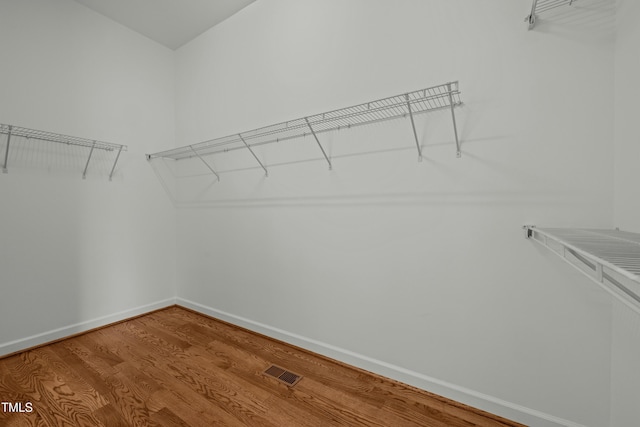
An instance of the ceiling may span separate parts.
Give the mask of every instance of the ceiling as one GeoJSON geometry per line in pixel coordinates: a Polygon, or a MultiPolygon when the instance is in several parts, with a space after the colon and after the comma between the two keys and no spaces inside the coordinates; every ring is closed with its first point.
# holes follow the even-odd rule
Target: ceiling
{"type": "Polygon", "coordinates": [[[147,37],[163,45],[175,50],[209,29],[241,10],[256,0],[74,0],[77,2],[147,37]]]}

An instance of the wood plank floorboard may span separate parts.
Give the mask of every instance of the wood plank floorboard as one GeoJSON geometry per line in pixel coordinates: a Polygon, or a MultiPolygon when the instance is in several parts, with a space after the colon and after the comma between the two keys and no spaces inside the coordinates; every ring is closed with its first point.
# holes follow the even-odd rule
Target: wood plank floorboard
{"type": "Polygon", "coordinates": [[[505,427],[519,424],[395,381],[387,379],[180,307],[175,306],[0,359],[0,397],[3,402],[22,403],[32,402],[33,412],[11,412],[0,409],[0,426],[34,426],[38,427],[69,426],[113,427],[144,426],[170,427],[181,426],[300,426],[304,427],[337,426],[505,427]],[[272,363],[302,375],[303,379],[292,388],[262,373],[272,363]]]}

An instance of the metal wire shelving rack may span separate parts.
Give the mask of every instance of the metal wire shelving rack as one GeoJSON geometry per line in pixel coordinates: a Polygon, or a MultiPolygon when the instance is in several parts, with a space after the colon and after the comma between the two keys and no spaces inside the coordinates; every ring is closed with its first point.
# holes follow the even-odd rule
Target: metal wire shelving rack
{"type": "Polygon", "coordinates": [[[331,160],[321,144],[319,135],[326,132],[346,129],[399,118],[409,118],[413,132],[419,160],[422,160],[422,150],[415,127],[414,116],[439,110],[450,110],[452,120],[457,156],[461,156],[460,143],[457,130],[455,108],[462,105],[458,82],[457,81],[364,103],[349,107],[300,118],[195,144],[147,155],[147,159],[164,158],[177,160],[198,157],[219,180],[219,175],[204,157],[235,150],[248,150],[268,177],[268,169],[254,152],[253,148],[267,144],[310,136],[314,139],[330,168],[332,168],[331,160]]]}
{"type": "Polygon", "coordinates": [[[556,228],[538,228],[531,225],[524,226],[526,237],[546,247],[584,274],[622,302],[640,314],[640,234],[616,230],[556,228]]]}
{"type": "Polygon", "coordinates": [[[0,124],[0,135],[6,135],[6,142],[2,169],[3,173],[8,173],[8,163],[10,147],[14,144],[16,138],[23,138],[27,140],[35,140],[75,146],[85,147],[89,149],[87,159],[82,176],[85,180],[94,150],[102,150],[116,153],[114,162],[109,175],[109,180],[112,179],[117,163],[120,157],[121,152],[128,150],[125,145],[111,143],[55,133],[5,124],[0,124]]]}
{"type": "Polygon", "coordinates": [[[533,0],[530,14],[525,18],[525,22],[527,22],[529,26],[529,30],[534,28],[537,20],[538,14],[543,13],[556,8],[564,6],[570,6],[577,0],[533,0]]]}

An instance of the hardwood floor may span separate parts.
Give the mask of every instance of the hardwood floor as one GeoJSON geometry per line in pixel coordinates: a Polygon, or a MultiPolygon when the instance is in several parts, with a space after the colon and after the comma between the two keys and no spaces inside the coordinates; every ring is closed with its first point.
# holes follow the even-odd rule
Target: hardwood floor
{"type": "Polygon", "coordinates": [[[0,360],[0,401],[12,403],[0,406],[0,426],[10,426],[251,426],[516,426],[520,425],[406,385],[354,368],[179,307],[166,309],[5,358],[0,360]],[[262,373],[273,363],[304,376],[296,386],[290,387],[262,373]],[[27,401],[31,403],[33,412],[28,412],[27,401]]]}

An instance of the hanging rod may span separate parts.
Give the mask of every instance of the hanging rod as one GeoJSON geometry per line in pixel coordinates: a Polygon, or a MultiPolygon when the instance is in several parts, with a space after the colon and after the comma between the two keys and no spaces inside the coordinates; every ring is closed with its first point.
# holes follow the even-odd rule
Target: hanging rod
{"type": "Polygon", "coordinates": [[[563,6],[567,5],[571,6],[576,0],[533,0],[530,14],[525,18],[525,22],[528,22],[529,26],[528,29],[530,30],[534,28],[535,26],[538,14],[563,6]]]}
{"type": "Polygon", "coordinates": [[[112,179],[119,158],[122,151],[127,151],[127,146],[66,135],[5,124],[0,124],[0,135],[6,135],[6,144],[2,169],[4,173],[8,173],[8,158],[11,144],[17,138],[23,138],[29,140],[37,140],[75,146],[85,147],[90,149],[85,167],[83,171],[83,179],[85,178],[93,152],[96,149],[117,153],[112,167],[110,172],[109,179],[112,179]]]}
{"type": "Polygon", "coordinates": [[[249,150],[266,172],[266,168],[255,155],[252,148],[257,146],[309,136],[314,137],[331,169],[331,162],[324,149],[318,136],[326,132],[345,129],[400,118],[411,118],[419,156],[421,159],[421,151],[413,119],[414,115],[440,110],[451,110],[457,154],[460,157],[460,146],[456,125],[454,108],[462,105],[458,82],[456,81],[365,103],[296,119],[252,130],[152,154],[147,154],[147,159],[164,158],[178,160],[238,150],[249,150]]]}
{"type": "Polygon", "coordinates": [[[608,292],[630,307],[640,313],[640,234],[615,230],[556,228],[537,228],[531,224],[524,227],[526,237],[546,247],[594,281],[608,292]]]}

